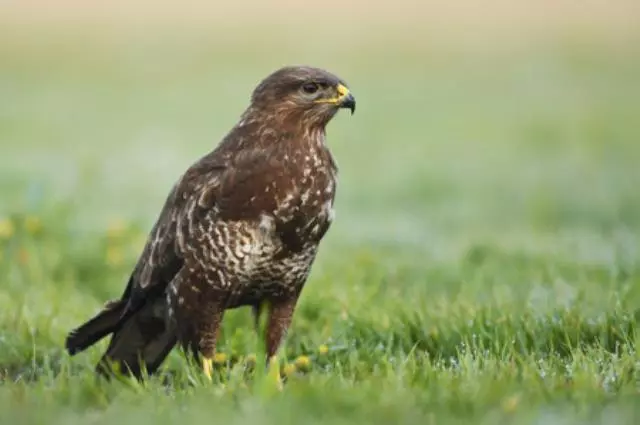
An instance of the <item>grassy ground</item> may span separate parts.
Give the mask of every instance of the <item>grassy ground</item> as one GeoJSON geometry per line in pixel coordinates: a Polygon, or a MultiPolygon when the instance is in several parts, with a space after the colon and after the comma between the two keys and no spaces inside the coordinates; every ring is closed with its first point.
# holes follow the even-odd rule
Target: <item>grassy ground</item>
{"type": "Polygon", "coordinates": [[[335,51],[316,41],[312,49],[293,43],[284,48],[198,44],[96,45],[78,40],[26,43],[6,40],[0,43],[0,286],[0,423],[93,424],[305,423],[430,424],[477,423],[632,424],[640,417],[640,359],[636,351],[640,303],[640,124],[640,57],[635,50],[562,45],[516,52],[454,52],[423,47],[362,46],[335,51]],[[215,385],[205,385],[196,369],[190,369],[176,351],[167,362],[166,374],[143,387],[127,383],[102,384],[93,380],[92,367],[105,343],[71,359],[61,350],[65,333],[94,313],[107,298],[119,295],[142,243],[171,184],[191,161],[213,146],[238,117],[258,79],[285,62],[321,65],[345,77],[359,100],[355,116],[341,115],[331,125],[328,136],[341,170],[336,221],[325,242],[299,306],[281,361],[289,377],[283,393],[273,394],[263,377],[253,377],[251,356],[258,348],[247,309],[227,314],[220,343],[221,359],[215,385]]]}

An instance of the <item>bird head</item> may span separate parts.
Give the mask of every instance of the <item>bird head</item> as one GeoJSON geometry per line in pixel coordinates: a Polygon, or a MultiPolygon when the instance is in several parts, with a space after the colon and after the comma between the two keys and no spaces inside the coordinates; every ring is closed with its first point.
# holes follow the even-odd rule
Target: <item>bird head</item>
{"type": "Polygon", "coordinates": [[[252,107],[272,114],[288,122],[295,120],[305,126],[325,126],[341,108],[349,109],[353,115],[355,110],[356,102],[344,81],[335,75],[323,69],[305,66],[289,66],[277,70],[265,78],[255,89],[252,96],[252,107]]]}

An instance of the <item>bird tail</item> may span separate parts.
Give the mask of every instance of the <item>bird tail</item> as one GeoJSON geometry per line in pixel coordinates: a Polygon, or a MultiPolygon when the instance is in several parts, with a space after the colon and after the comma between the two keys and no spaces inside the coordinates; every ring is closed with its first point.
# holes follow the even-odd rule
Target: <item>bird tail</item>
{"type": "Polygon", "coordinates": [[[116,300],[107,302],[101,311],[91,319],[69,333],[65,342],[65,346],[70,355],[74,355],[84,350],[115,330],[119,325],[126,311],[126,300],[116,300]]]}
{"type": "Polygon", "coordinates": [[[119,372],[125,375],[130,374],[138,379],[142,378],[143,369],[149,375],[156,371],[176,343],[177,339],[175,332],[167,326],[164,317],[164,305],[160,298],[147,303],[137,310],[128,309],[128,298],[108,302],[102,310],[94,317],[69,333],[66,339],[65,346],[71,356],[86,349],[111,333],[112,337],[106,351],[96,366],[96,372],[103,376],[108,377],[116,363],[119,372]]]}
{"type": "Polygon", "coordinates": [[[164,302],[160,298],[147,303],[127,317],[114,332],[106,351],[96,366],[96,372],[103,376],[108,377],[114,370],[125,375],[132,375],[138,379],[142,379],[143,373],[150,375],[155,372],[175,345],[177,341],[175,330],[166,323],[164,316],[164,302]]]}

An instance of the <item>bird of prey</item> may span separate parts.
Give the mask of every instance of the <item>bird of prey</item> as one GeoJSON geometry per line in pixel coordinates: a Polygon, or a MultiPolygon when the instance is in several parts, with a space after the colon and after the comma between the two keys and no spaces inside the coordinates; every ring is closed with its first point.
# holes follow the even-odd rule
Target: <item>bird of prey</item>
{"type": "Polygon", "coordinates": [[[334,198],[336,191],[337,167],[325,141],[326,127],[341,107],[355,111],[355,99],[342,79],[326,70],[307,66],[287,66],[275,71],[262,80],[253,91],[250,103],[236,124],[215,148],[191,165],[172,188],[120,298],[107,302],[100,312],[68,334],[65,346],[72,356],[112,333],[110,343],[96,367],[97,373],[107,377],[116,363],[121,373],[142,379],[143,373],[153,374],[176,344],[200,363],[206,376],[210,378],[218,333],[225,310],[245,306],[252,307],[256,320],[263,302],[269,306],[265,338],[267,359],[273,359],[289,327],[296,305],[318,251],[319,245],[334,218],[334,198]]]}

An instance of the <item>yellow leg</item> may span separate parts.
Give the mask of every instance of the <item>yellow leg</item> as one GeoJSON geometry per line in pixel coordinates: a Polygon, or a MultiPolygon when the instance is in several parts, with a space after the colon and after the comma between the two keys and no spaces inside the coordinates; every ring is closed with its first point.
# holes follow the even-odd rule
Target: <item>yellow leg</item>
{"type": "Polygon", "coordinates": [[[204,358],[203,356],[203,362],[202,360],[204,373],[210,382],[212,379],[213,360],[209,358],[204,358]]]}
{"type": "Polygon", "coordinates": [[[269,359],[269,369],[268,373],[269,379],[275,386],[276,390],[282,391],[283,388],[282,383],[280,376],[280,365],[276,354],[269,359]]]}

